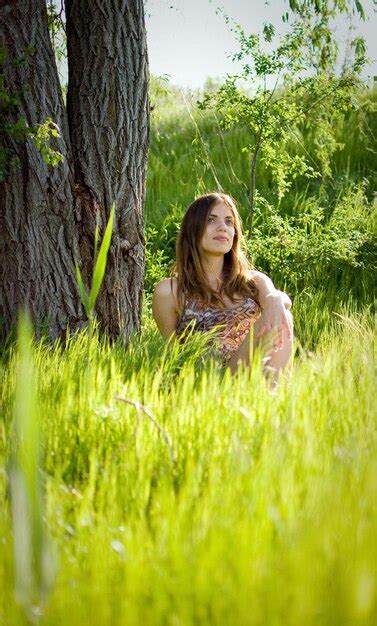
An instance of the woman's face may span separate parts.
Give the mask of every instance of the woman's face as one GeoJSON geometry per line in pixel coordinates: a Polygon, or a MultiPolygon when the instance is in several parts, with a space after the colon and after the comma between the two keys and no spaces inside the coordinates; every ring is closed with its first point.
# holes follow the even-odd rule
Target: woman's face
{"type": "Polygon", "coordinates": [[[218,201],[211,207],[201,242],[201,249],[204,253],[214,255],[224,255],[232,249],[233,242],[235,234],[235,221],[232,211],[228,205],[222,201],[218,201]]]}

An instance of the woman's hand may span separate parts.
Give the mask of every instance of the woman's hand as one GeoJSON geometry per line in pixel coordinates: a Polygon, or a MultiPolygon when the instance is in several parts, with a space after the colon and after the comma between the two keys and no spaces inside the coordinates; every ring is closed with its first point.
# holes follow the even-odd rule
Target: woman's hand
{"type": "Polygon", "coordinates": [[[283,347],[284,343],[284,336],[287,336],[289,340],[292,338],[293,332],[291,315],[288,312],[292,305],[292,303],[288,295],[280,291],[276,290],[273,292],[269,293],[264,297],[263,304],[263,323],[260,328],[257,336],[260,337],[271,332],[273,346],[276,350],[283,347]]]}

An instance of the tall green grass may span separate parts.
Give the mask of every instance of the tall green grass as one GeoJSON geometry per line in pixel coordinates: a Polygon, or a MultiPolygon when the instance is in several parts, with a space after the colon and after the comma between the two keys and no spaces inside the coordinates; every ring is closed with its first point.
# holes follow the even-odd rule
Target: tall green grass
{"type": "MultiPolygon", "coordinates": [[[[126,352],[121,345],[111,346],[94,334],[96,362],[92,364],[88,386],[84,367],[87,340],[84,332],[68,341],[65,349],[40,343],[33,348],[38,385],[38,403],[44,444],[42,466],[46,485],[45,522],[59,556],[56,586],[41,619],[42,624],[138,625],[145,624],[264,624],[311,625],[324,624],[375,625],[377,616],[377,500],[377,475],[375,391],[375,330],[373,316],[337,318],[312,355],[300,350],[293,373],[272,396],[257,365],[232,377],[219,366],[202,358],[206,350],[204,338],[197,337],[185,346],[163,344],[152,325],[146,322],[141,343],[136,336],[126,352]]],[[[25,622],[14,597],[12,542],[5,472],[1,472],[0,554],[1,624],[16,626],[25,622]]],[[[1,460],[3,468],[10,453],[11,413],[17,379],[17,353],[11,348],[7,367],[3,370],[1,460]]]]}

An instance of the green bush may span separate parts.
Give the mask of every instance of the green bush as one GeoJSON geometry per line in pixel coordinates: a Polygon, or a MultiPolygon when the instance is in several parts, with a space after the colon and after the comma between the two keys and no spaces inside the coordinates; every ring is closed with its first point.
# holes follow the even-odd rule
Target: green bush
{"type": "Polygon", "coordinates": [[[360,278],[360,274],[367,272],[372,280],[372,272],[377,269],[377,241],[374,227],[376,216],[375,208],[366,201],[362,186],[353,188],[340,198],[330,214],[314,199],[308,200],[294,216],[282,216],[277,208],[260,199],[257,216],[256,225],[251,238],[247,240],[247,247],[256,267],[261,268],[273,276],[275,280],[293,293],[306,289],[326,287],[330,278],[333,285],[340,285],[346,278],[350,291],[360,278]]]}

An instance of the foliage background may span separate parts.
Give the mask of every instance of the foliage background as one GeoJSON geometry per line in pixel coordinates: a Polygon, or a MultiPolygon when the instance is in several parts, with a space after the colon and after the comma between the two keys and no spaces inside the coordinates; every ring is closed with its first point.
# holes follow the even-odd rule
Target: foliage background
{"type": "MultiPolygon", "coordinates": [[[[246,140],[241,126],[223,129],[218,111],[199,109],[195,102],[202,94],[183,92],[155,77],[152,82],[153,116],[146,213],[147,265],[142,335],[133,337],[126,351],[122,342],[111,344],[97,332],[94,322],[88,331],[67,338],[66,345],[32,341],[22,326],[17,343],[11,337],[1,353],[0,490],[0,622],[6,626],[40,623],[47,626],[90,623],[94,626],[165,625],[326,625],[374,626],[377,620],[377,478],[375,283],[376,261],[376,89],[363,87],[356,93],[353,109],[336,119],[336,143],[327,171],[309,181],[298,175],[282,198],[267,166],[258,164],[255,222],[252,233],[246,233],[245,247],[256,268],[266,272],[292,297],[297,340],[293,377],[282,380],[275,394],[266,386],[257,355],[252,367],[233,376],[207,357],[206,337],[195,336],[185,345],[163,343],[152,321],[150,308],[153,285],[170,272],[177,231],[183,212],[196,194],[220,188],[234,195],[246,225],[248,213],[249,155],[241,150],[246,140]],[[22,482],[11,485],[25,514],[15,516],[8,485],[18,466],[33,489],[33,518],[28,517],[22,482]],[[30,453],[26,464],[22,442],[26,431],[30,453]]],[[[283,149],[293,154],[304,152],[317,170],[315,137],[304,119],[283,149]]]]}

